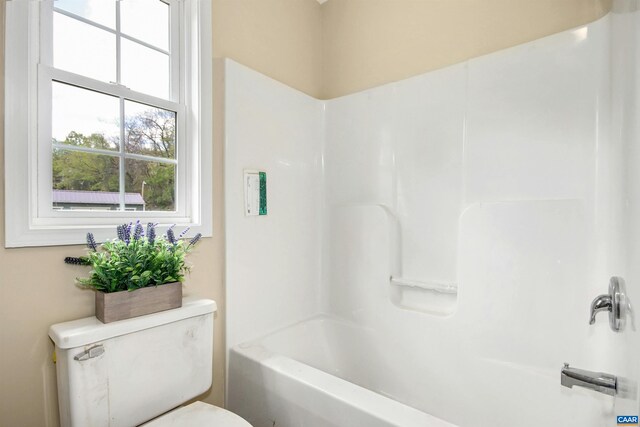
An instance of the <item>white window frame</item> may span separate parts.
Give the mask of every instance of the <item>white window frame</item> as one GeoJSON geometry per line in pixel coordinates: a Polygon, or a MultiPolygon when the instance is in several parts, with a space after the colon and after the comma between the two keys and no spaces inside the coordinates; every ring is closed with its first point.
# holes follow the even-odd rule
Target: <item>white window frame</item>
{"type": "Polygon", "coordinates": [[[126,87],[97,81],[50,67],[50,58],[40,58],[41,43],[47,43],[47,38],[40,39],[41,28],[51,24],[40,14],[52,9],[53,1],[9,0],[6,4],[5,81],[5,247],[46,246],[84,243],[87,231],[92,231],[100,242],[115,237],[114,225],[139,219],[160,224],[160,228],[176,224],[180,227],[191,227],[189,236],[199,232],[206,236],[212,236],[212,107],[211,0],[169,0],[177,5],[182,30],[180,43],[181,61],[172,66],[174,73],[179,68],[179,78],[172,82],[172,100],[168,101],[132,91],[126,87]],[[52,79],[76,84],[102,92],[107,92],[140,102],[145,102],[178,112],[178,143],[176,156],[178,163],[176,212],[136,212],[134,217],[127,211],[112,211],[107,214],[97,211],[61,211],[52,209],[51,168],[51,112],[50,95],[39,98],[50,101],[38,103],[39,91],[50,90],[52,79]],[[180,98],[175,97],[175,83],[180,85],[180,98]]]}

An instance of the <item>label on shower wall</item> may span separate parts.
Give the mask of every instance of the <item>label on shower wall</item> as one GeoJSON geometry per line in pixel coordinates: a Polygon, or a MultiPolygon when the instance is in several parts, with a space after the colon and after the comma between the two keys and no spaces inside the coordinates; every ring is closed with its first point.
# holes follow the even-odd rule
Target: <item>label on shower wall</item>
{"type": "Polygon", "coordinates": [[[267,201],[266,178],[266,172],[254,170],[244,170],[244,177],[245,199],[245,216],[254,216],[267,215],[267,201]]]}

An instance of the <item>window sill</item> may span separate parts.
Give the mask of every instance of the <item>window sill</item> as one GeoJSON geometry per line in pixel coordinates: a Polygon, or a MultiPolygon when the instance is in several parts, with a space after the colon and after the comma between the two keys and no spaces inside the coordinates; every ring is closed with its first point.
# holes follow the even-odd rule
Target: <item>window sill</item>
{"type": "MultiPolygon", "coordinates": [[[[54,246],[85,244],[87,232],[92,232],[97,242],[102,242],[116,238],[116,225],[93,225],[92,224],[79,226],[32,226],[26,229],[19,229],[6,227],[5,248],[33,247],[54,246]]],[[[212,237],[212,228],[210,224],[187,223],[177,223],[174,228],[179,232],[190,226],[189,232],[185,236],[185,238],[192,238],[196,233],[201,233],[203,237],[212,237]]],[[[157,228],[157,234],[164,234],[173,223],[160,223],[157,228]]]]}

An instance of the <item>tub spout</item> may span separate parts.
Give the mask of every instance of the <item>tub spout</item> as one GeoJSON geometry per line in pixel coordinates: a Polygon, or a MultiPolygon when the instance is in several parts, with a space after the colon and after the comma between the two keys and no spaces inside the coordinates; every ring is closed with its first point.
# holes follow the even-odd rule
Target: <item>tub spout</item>
{"type": "Polygon", "coordinates": [[[561,385],[570,388],[574,386],[579,386],[612,396],[616,395],[618,390],[617,381],[617,377],[612,375],[600,372],[594,372],[570,367],[566,362],[561,370],[561,385]]]}

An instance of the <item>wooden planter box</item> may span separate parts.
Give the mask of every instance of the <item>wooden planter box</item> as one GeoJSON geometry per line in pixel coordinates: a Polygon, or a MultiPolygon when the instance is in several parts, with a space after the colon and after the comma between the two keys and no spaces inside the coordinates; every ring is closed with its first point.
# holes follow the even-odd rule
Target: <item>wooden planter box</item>
{"type": "Polygon", "coordinates": [[[142,288],[132,291],[124,291],[111,293],[95,292],[95,308],[96,316],[102,323],[107,323],[180,307],[182,306],[182,283],[178,282],[174,282],[157,286],[142,288]]]}

